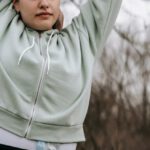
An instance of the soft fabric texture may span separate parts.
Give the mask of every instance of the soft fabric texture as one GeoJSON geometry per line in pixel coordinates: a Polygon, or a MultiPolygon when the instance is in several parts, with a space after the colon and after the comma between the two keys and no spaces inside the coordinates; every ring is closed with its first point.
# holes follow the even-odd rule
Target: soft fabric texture
{"type": "MultiPolygon", "coordinates": [[[[0,128],[0,145],[2,144],[5,145],[18,148],[26,150],[76,150],[77,144],[78,143],[65,143],[61,144],[57,143],[53,143],[49,142],[49,143],[41,141],[28,140],[28,139],[18,136],[10,132],[0,128]]],[[[1,145],[0,148],[0,150],[2,150],[4,149],[1,149],[1,145]]]]}
{"type": "Polygon", "coordinates": [[[81,12],[79,16],[73,19],[71,24],[65,28],[60,33],[58,30],[54,29],[44,32],[40,34],[36,31],[24,25],[24,24],[12,6],[12,0],[1,0],[0,3],[0,79],[0,127],[20,136],[28,139],[45,141],[50,142],[64,143],[85,141],[86,139],[84,134],[83,125],[89,105],[93,68],[97,56],[101,55],[102,50],[108,36],[114,24],[121,5],[121,0],[90,0],[81,8],[81,12]]]}

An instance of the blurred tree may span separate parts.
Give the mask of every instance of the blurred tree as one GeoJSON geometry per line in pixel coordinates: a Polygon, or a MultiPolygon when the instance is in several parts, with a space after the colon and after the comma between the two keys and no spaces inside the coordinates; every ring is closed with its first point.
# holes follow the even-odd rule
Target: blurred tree
{"type": "MultiPolygon", "coordinates": [[[[150,138],[150,102],[149,104],[150,96],[150,66],[149,68],[150,60],[150,22],[137,15],[136,13],[134,14],[132,10],[128,9],[123,5],[120,15],[120,20],[115,24],[114,29],[107,42],[103,51],[102,56],[100,56],[95,69],[96,74],[93,78],[93,83],[89,108],[87,115],[84,126],[87,142],[79,143],[77,149],[80,150],[149,150],[150,146],[149,142],[150,138]]],[[[71,10],[72,16],[68,16],[70,20],[65,25],[69,24],[72,18],[78,14],[79,14],[80,6],[87,0],[62,0],[62,9],[70,5],[75,8],[71,10]]],[[[139,2],[145,0],[138,0],[138,4],[142,4],[139,2]]],[[[132,4],[136,5],[136,3],[132,0],[132,4]]],[[[149,3],[149,1],[144,3],[149,3]]]]}

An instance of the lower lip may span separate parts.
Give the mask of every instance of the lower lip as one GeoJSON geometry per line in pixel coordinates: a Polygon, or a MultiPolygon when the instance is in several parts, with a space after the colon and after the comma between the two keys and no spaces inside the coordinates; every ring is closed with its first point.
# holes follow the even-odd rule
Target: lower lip
{"type": "Polygon", "coordinates": [[[51,16],[48,14],[43,14],[36,16],[39,17],[42,19],[47,19],[51,16]]]}

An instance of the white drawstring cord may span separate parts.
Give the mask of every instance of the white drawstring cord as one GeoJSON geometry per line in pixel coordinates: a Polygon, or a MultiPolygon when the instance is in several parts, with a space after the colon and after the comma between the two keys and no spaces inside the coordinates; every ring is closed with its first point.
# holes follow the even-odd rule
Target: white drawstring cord
{"type": "MultiPolygon", "coordinates": [[[[49,38],[47,45],[46,53],[47,57],[47,66],[48,64],[47,70],[47,74],[48,74],[50,67],[50,62],[49,49],[49,45],[51,41],[52,37],[54,33],[54,31],[53,31],[49,38]]],[[[24,54],[29,50],[34,47],[35,43],[35,39],[33,36],[33,40],[32,45],[25,49],[21,54],[18,61],[18,65],[19,65],[24,54]]]]}
{"type": "Polygon", "coordinates": [[[18,61],[18,65],[19,65],[24,54],[29,50],[34,47],[35,42],[35,38],[33,36],[33,40],[32,45],[25,49],[21,54],[18,61]]]}

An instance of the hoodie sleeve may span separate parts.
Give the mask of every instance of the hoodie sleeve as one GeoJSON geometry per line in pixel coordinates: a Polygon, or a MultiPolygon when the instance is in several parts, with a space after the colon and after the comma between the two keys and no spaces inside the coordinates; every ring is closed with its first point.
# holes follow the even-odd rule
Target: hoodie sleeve
{"type": "Polygon", "coordinates": [[[71,25],[76,27],[81,34],[81,32],[86,35],[90,44],[90,49],[91,49],[93,54],[98,56],[97,51],[100,52],[102,51],[100,50],[104,48],[103,47],[109,34],[112,29],[118,14],[119,10],[120,9],[122,0],[88,0],[88,2],[86,4],[81,7],[80,15],[73,19],[73,20],[71,25]]]}
{"type": "Polygon", "coordinates": [[[13,8],[12,4],[12,0],[0,0],[0,23],[1,21],[0,28],[0,40],[2,37],[4,33],[5,35],[5,33],[7,30],[10,24],[14,17],[15,17],[16,13],[13,8]]]}

